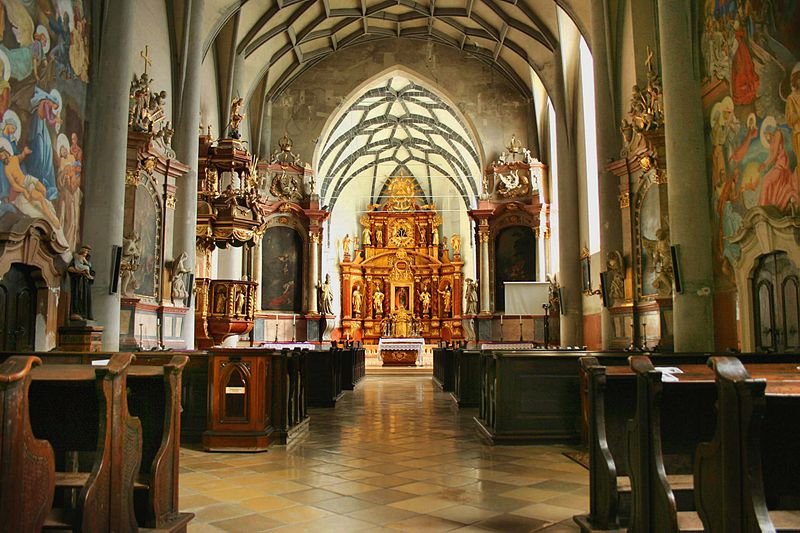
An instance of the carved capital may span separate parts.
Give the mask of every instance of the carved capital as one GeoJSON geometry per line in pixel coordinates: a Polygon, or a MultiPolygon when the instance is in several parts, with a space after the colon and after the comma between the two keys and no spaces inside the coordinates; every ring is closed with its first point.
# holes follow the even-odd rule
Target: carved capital
{"type": "Polygon", "coordinates": [[[141,184],[141,178],[138,171],[127,171],[125,177],[125,184],[130,185],[135,187],[141,184]]]}
{"type": "Polygon", "coordinates": [[[313,230],[309,232],[309,238],[311,243],[316,244],[320,244],[321,240],[321,233],[319,230],[315,231],[313,230]]]}
{"type": "Polygon", "coordinates": [[[176,208],[176,204],[177,202],[176,197],[174,193],[166,193],[165,198],[165,204],[166,208],[175,210],[174,209],[176,208]]]}

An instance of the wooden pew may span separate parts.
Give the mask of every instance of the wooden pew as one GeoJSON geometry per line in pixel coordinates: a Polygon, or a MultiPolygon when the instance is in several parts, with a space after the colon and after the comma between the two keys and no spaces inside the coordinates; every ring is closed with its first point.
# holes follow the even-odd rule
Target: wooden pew
{"type": "Polygon", "coordinates": [[[41,530],[52,506],[55,481],[55,461],[53,449],[47,441],[35,438],[30,425],[28,395],[32,369],[42,363],[39,358],[32,356],[9,357],[0,367],[0,533],[36,532],[41,530]]]}
{"type": "Polygon", "coordinates": [[[48,518],[44,528],[73,528],[84,532],[135,531],[137,527],[133,501],[134,483],[141,459],[142,429],[139,420],[129,415],[127,401],[126,380],[129,367],[134,358],[132,354],[117,354],[112,357],[107,366],[92,367],[87,365],[43,365],[34,369],[29,394],[31,426],[35,435],[49,441],[55,453],[55,508],[48,518]]]}
{"type": "Polygon", "coordinates": [[[336,402],[342,395],[343,370],[345,366],[342,362],[345,353],[350,355],[352,361],[352,350],[335,347],[328,350],[308,352],[306,360],[308,405],[312,407],[321,407],[326,408],[335,407],[336,402]]]}
{"type": "Polygon", "coordinates": [[[355,387],[365,375],[365,351],[363,347],[359,345],[353,345],[342,350],[341,355],[341,388],[344,390],[354,390],[355,387]]]}
{"type": "Polygon", "coordinates": [[[646,533],[703,531],[702,522],[694,509],[692,472],[695,451],[699,443],[711,439],[717,417],[714,411],[716,395],[713,373],[705,365],[681,365],[681,374],[673,374],[675,381],[662,381],[662,372],[656,370],[648,356],[630,356],[630,366],[636,375],[637,395],[635,416],[628,424],[628,462],[632,491],[632,508],[629,530],[635,533],[646,533]],[[682,480],[679,486],[676,479],[682,480]]]}
{"type": "Polygon", "coordinates": [[[434,382],[440,387],[443,392],[452,392],[454,389],[454,382],[455,378],[453,362],[454,349],[451,345],[445,347],[435,348],[433,352],[434,382]]]}
{"type": "Polygon", "coordinates": [[[174,532],[186,531],[187,524],[193,517],[193,513],[180,513],[178,504],[179,488],[180,436],[182,374],[189,360],[187,355],[176,355],[163,365],[153,366],[134,365],[129,368],[127,383],[129,408],[132,414],[140,419],[142,426],[142,459],[134,494],[135,509],[139,526],[174,532]]]}
{"type": "Polygon", "coordinates": [[[718,419],[713,440],[699,445],[695,465],[696,502],[699,514],[707,530],[713,532],[800,531],[800,488],[797,481],[800,477],[800,463],[796,436],[800,430],[797,413],[800,408],[800,372],[797,365],[743,365],[738,359],[729,357],[713,357],[708,361],[715,374],[718,396],[718,419]]]}
{"type": "Polygon", "coordinates": [[[453,363],[454,385],[451,396],[460,408],[474,407],[478,407],[480,403],[480,350],[468,350],[460,348],[455,350],[453,357],[453,363]]]}

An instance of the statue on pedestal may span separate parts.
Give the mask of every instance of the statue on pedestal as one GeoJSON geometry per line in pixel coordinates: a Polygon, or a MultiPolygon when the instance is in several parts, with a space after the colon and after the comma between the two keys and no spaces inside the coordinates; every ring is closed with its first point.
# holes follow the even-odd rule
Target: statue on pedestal
{"type": "Polygon", "coordinates": [[[342,242],[343,252],[344,256],[349,256],[350,254],[350,238],[349,234],[346,234],[343,239],[342,242]]]}
{"type": "Polygon", "coordinates": [[[317,288],[322,292],[319,300],[319,313],[325,315],[333,315],[333,294],[330,282],[330,275],[326,273],[325,282],[321,284],[317,284],[317,288]]]}
{"type": "Polygon", "coordinates": [[[384,295],[379,284],[376,284],[375,288],[375,292],[373,294],[373,308],[376,316],[382,315],[383,311],[383,307],[384,295]]]}
{"type": "Polygon", "coordinates": [[[428,289],[427,284],[423,289],[419,296],[420,301],[422,309],[422,314],[425,315],[430,314],[431,294],[428,289]]]}
{"type": "Polygon", "coordinates": [[[174,305],[178,301],[181,305],[185,305],[185,301],[189,294],[186,277],[191,271],[186,264],[189,256],[183,251],[173,263],[172,274],[171,298],[174,305]]]}
{"type": "Polygon", "coordinates": [[[461,247],[461,239],[459,235],[455,234],[451,237],[451,242],[452,250],[454,255],[460,255],[461,247]]]}
{"type": "Polygon", "coordinates": [[[362,243],[364,247],[371,246],[371,238],[370,229],[368,226],[363,229],[362,234],[362,243]]]}
{"type": "Polygon", "coordinates": [[[356,286],[353,291],[352,296],[352,308],[354,316],[360,317],[362,311],[363,299],[363,295],[361,294],[359,286],[356,286]]]}
{"type": "Polygon", "coordinates": [[[91,286],[94,280],[95,273],[92,267],[89,254],[91,250],[90,246],[83,244],[78,251],[73,254],[73,258],[67,270],[69,274],[71,288],[70,317],[71,320],[93,320],[91,300],[91,286]]]}
{"type": "Polygon", "coordinates": [[[230,117],[228,127],[230,138],[239,140],[241,136],[239,131],[239,127],[246,115],[241,113],[241,109],[243,105],[243,97],[237,97],[232,101],[230,109],[230,117]]]}
{"type": "Polygon", "coordinates": [[[477,283],[476,281],[470,278],[466,278],[465,281],[466,310],[466,314],[477,314],[478,306],[477,283]]]}
{"type": "Polygon", "coordinates": [[[442,298],[442,308],[445,314],[449,314],[451,311],[452,297],[452,293],[450,285],[446,285],[444,289],[438,291],[442,298]]]}

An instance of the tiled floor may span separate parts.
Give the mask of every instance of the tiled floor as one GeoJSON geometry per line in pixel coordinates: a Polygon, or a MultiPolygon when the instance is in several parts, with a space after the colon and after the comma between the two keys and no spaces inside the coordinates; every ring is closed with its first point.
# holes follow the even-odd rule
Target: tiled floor
{"type": "Polygon", "coordinates": [[[474,409],[457,410],[449,395],[439,391],[429,377],[367,376],[354,392],[346,392],[334,409],[312,409],[309,434],[286,447],[273,447],[264,454],[207,453],[185,449],[182,454],[180,509],[197,514],[189,527],[190,532],[224,531],[251,532],[267,530],[276,531],[540,531],[554,533],[578,531],[570,517],[588,510],[588,472],[561,454],[569,447],[553,446],[492,447],[481,444],[473,428],[474,409]]]}

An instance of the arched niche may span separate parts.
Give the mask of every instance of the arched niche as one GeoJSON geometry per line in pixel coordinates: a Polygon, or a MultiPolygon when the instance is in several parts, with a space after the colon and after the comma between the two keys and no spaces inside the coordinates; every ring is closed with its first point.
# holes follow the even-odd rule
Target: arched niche
{"type": "Polygon", "coordinates": [[[299,314],[303,312],[303,307],[305,260],[305,243],[300,232],[287,221],[283,223],[276,223],[266,229],[261,242],[262,265],[261,276],[261,309],[265,311],[285,311],[299,314]]]}

